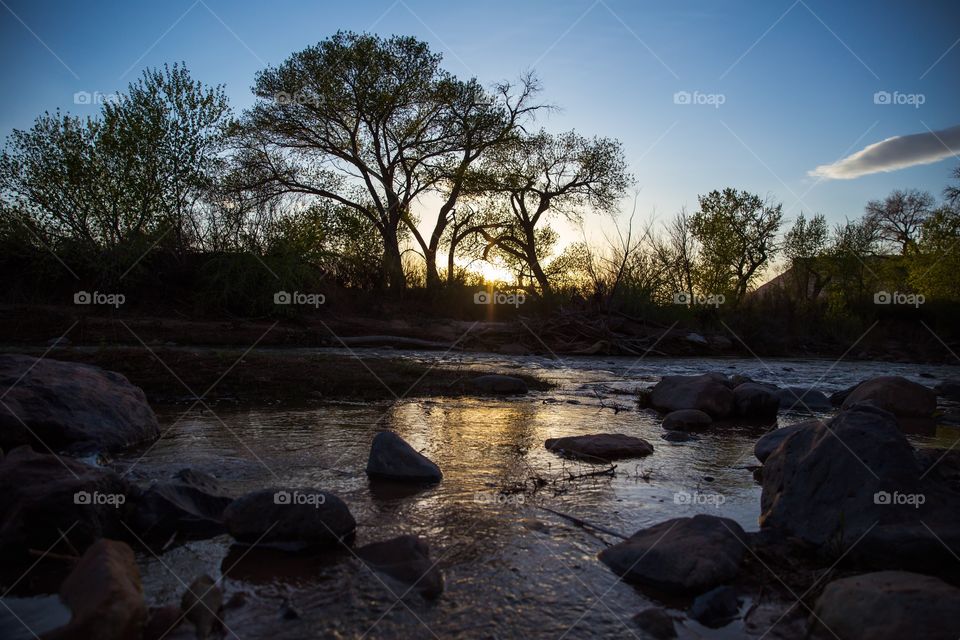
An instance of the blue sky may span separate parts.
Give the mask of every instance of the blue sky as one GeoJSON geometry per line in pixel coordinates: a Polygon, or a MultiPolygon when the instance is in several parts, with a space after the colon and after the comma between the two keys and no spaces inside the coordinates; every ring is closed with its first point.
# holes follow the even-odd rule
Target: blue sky
{"type": "MultiPolygon", "coordinates": [[[[959,160],[954,156],[937,162],[843,180],[812,177],[810,172],[887,138],[947,129],[960,123],[960,1],[707,0],[643,1],[619,0],[487,1],[466,3],[426,0],[327,2],[192,0],[153,2],[53,2],[42,0],[1,0],[0,41],[4,63],[0,75],[0,132],[27,127],[38,113],[56,108],[92,115],[97,107],[74,104],[75,92],[108,94],[122,89],[146,67],[182,60],[203,82],[224,84],[237,112],[253,102],[249,89],[256,71],[341,29],[416,35],[444,54],[448,70],[489,83],[514,77],[533,66],[544,85],[543,99],[563,108],[542,123],[548,128],[617,137],[623,142],[639,189],[639,213],[666,219],[682,206],[696,208],[696,194],[731,185],[781,200],[790,218],[800,212],[823,213],[833,222],[861,215],[866,200],[884,196],[893,188],[916,187],[939,194],[959,160]],[[874,104],[877,91],[886,92],[903,104],[874,104]],[[691,104],[675,104],[676,93],[688,92],[691,104]]],[[[945,144],[956,154],[960,147],[944,135],[945,144]]]]}

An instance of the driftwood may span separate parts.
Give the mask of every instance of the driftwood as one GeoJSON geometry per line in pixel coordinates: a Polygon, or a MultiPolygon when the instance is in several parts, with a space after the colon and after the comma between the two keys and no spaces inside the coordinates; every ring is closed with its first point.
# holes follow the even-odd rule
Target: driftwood
{"type": "Polygon", "coordinates": [[[588,528],[596,530],[606,534],[626,541],[629,537],[615,531],[599,525],[594,524],[582,519],[547,507],[539,506],[538,508],[563,518],[582,528],[588,528]]]}

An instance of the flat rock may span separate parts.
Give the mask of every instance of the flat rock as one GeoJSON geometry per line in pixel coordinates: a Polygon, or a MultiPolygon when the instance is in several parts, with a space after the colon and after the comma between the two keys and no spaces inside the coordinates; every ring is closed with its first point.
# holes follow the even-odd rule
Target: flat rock
{"type": "Polygon", "coordinates": [[[933,389],[898,376],[882,376],[865,381],[855,388],[843,401],[842,408],[845,410],[858,403],[870,403],[891,413],[898,417],[913,418],[931,417],[936,408],[936,393],[933,389]]]}
{"type": "Polygon", "coordinates": [[[702,411],[695,409],[686,409],[669,412],[664,418],[662,424],[663,428],[668,430],[689,431],[693,431],[707,429],[713,424],[713,420],[710,415],[702,411]]]}
{"type": "Polygon", "coordinates": [[[444,581],[442,573],[430,557],[429,548],[426,542],[414,535],[403,535],[396,538],[366,545],[357,549],[357,555],[362,561],[375,570],[379,571],[415,589],[427,598],[436,598],[444,591],[444,581]]]}
{"type": "Polygon", "coordinates": [[[431,482],[439,482],[442,478],[442,472],[437,465],[417,451],[397,434],[391,431],[382,431],[375,436],[371,448],[366,468],[367,475],[374,478],[398,481],[431,482]]]}
{"type": "Polygon", "coordinates": [[[722,419],[730,416],[734,409],[734,396],[725,377],[721,374],[710,373],[696,376],[666,376],[654,387],[650,397],[651,406],[663,413],[686,409],[696,409],[704,412],[716,419],[722,419]]]}
{"type": "Polygon", "coordinates": [[[588,435],[553,438],[545,440],[545,448],[559,454],[588,461],[607,462],[619,459],[643,457],[652,454],[654,450],[653,445],[642,438],[620,434],[603,433],[588,435]]]}
{"type": "Polygon", "coordinates": [[[508,395],[525,394],[529,391],[526,383],[523,379],[511,376],[492,374],[482,376],[472,379],[469,383],[472,388],[479,393],[495,395],[508,395]]]}
{"type": "Polygon", "coordinates": [[[279,488],[254,491],[234,500],[224,511],[224,522],[230,535],[240,542],[249,544],[282,545],[288,544],[316,547],[332,546],[353,536],[357,523],[342,499],[331,493],[309,488],[279,488]]]}

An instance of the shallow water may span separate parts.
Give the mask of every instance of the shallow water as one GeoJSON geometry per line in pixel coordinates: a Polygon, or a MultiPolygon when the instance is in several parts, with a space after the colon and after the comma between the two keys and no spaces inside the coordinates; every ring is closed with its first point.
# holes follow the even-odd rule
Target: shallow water
{"type": "MultiPolygon", "coordinates": [[[[319,558],[234,547],[227,536],[176,547],[157,558],[144,551],[139,559],[150,604],[178,603],[185,586],[202,572],[220,578],[227,598],[245,592],[246,604],[227,611],[224,618],[234,636],[245,638],[611,637],[640,635],[630,618],[656,599],[618,580],[595,556],[612,536],[594,535],[539,507],[563,512],[627,535],[665,519],[703,512],[731,517],[748,530],[756,530],[761,490],[751,474],[753,444],[764,428],[730,427],[703,434],[698,442],[667,444],[655,413],[636,410],[632,392],[666,375],[717,371],[738,373],[781,385],[813,386],[828,393],[875,375],[901,375],[931,385],[937,380],[919,377],[922,371],[937,378],[955,377],[957,368],[883,363],[725,359],[542,358],[405,352],[405,356],[469,374],[474,369],[520,370],[555,382],[558,388],[509,399],[467,398],[405,399],[377,404],[329,404],[308,409],[279,407],[245,412],[219,405],[212,411],[183,413],[186,406],[158,407],[164,436],[150,448],[113,461],[137,482],[165,479],[184,466],[208,472],[237,493],[275,485],[314,487],[334,492],[346,500],[358,522],[357,546],[411,532],[425,538],[446,579],[446,593],[435,602],[425,601],[402,586],[364,568],[346,548],[319,558]],[[392,429],[441,466],[446,477],[439,485],[405,496],[372,487],[363,471],[372,436],[384,427],[392,429]],[[569,478],[601,467],[565,461],[542,448],[547,437],[615,431],[647,438],[656,452],[643,460],[619,462],[614,477],[569,478]],[[299,613],[295,620],[282,617],[288,607],[299,613]],[[546,485],[534,491],[532,478],[547,480],[546,485]]],[[[686,637],[742,637],[738,622],[714,631],[687,621],[686,637]]],[[[957,433],[944,427],[934,436],[912,436],[919,445],[951,446],[957,433]]],[[[363,351],[364,358],[397,357],[390,351],[363,351]]],[[[807,416],[780,414],[781,426],[807,416]]],[[[683,600],[665,603],[683,609],[683,600]]]]}

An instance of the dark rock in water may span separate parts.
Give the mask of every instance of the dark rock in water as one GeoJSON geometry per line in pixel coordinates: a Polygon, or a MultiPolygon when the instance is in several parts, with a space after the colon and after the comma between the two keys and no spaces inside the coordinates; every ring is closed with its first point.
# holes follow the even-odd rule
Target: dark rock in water
{"type": "Polygon", "coordinates": [[[160,607],[150,607],[143,633],[143,640],[193,640],[197,637],[192,629],[188,630],[185,624],[183,626],[184,617],[180,607],[175,605],[167,605],[160,607]]]}
{"type": "Polygon", "coordinates": [[[256,491],[245,495],[233,501],[224,511],[224,521],[230,535],[240,542],[250,544],[315,546],[320,547],[337,545],[338,541],[351,538],[355,532],[356,523],[346,504],[337,495],[309,488],[283,488],[256,491]]]}
{"type": "Polygon", "coordinates": [[[415,535],[404,535],[386,541],[369,544],[357,549],[357,556],[370,567],[414,588],[427,598],[436,598],[443,592],[444,586],[443,575],[430,558],[428,545],[415,535]]]}
{"type": "Polygon", "coordinates": [[[736,578],[746,547],[746,534],[734,520],[706,515],[697,515],[691,518],[672,519],[639,531],[625,541],[600,551],[599,558],[616,573],[628,581],[672,594],[698,594],[736,578]]]}
{"type": "Polygon", "coordinates": [[[374,438],[371,448],[366,469],[367,475],[374,478],[397,481],[438,482],[442,479],[442,473],[437,465],[421,454],[394,432],[385,431],[377,434],[374,438]]]}
{"type": "Polygon", "coordinates": [[[936,392],[942,397],[956,401],[960,401],[960,380],[948,380],[940,383],[935,387],[936,392]]]}
{"type": "Polygon", "coordinates": [[[757,459],[763,462],[788,438],[793,434],[800,430],[822,424],[820,420],[811,420],[774,429],[763,436],[755,443],[754,454],[757,459]]]}
{"type": "Polygon", "coordinates": [[[648,608],[635,615],[632,620],[647,634],[657,640],[670,640],[677,637],[673,618],[665,610],[654,608],[648,608]]]}
{"type": "Polygon", "coordinates": [[[652,389],[648,388],[637,389],[636,396],[637,394],[636,402],[639,409],[647,409],[652,407],[651,399],[652,393],[652,389]]]}
{"type": "Polygon", "coordinates": [[[671,411],[664,417],[662,425],[666,430],[677,430],[681,431],[702,430],[708,428],[713,424],[713,419],[706,413],[702,411],[694,409],[671,411]]]}
{"type": "Polygon", "coordinates": [[[925,386],[897,376],[881,376],[863,382],[847,396],[841,406],[845,410],[858,403],[870,403],[891,413],[898,417],[930,417],[936,409],[936,392],[925,386]]]}
{"type": "Polygon", "coordinates": [[[825,587],[815,606],[814,624],[826,626],[826,635],[849,640],[901,640],[905,638],[922,638],[926,640],[956,640],[960,635],[960,590],[934,577],[899,571],[883,571],[833,580],[825,587]]]}
{"type": "Polygon", "coordinates": [[[741,602],[735,589],[729,586],[719,586],[697,597],[692,604],[689,611],[690,617],[704,625],[711,628],[718,628],[727,624],[738,615],[741,602]]]}
{"type": "Polygon", "coordinates": [[[158,422],[141,389],[133,385],[121,374],[82,364],[35,358],[24,355],[0,355],[0,393],[5,397],[0,409],[0,448],[6,449],[29,443],[39,449],[80,453],[120,451],[135,445],[156,440],[160,434],[158,422]]]}
{"type": "MultiPolygon", "coordinates": [[[[0,514],[4,515],[0,529],[0,554],[25,554],[29,548],[46,549],[55,544],[63,531],[75,549],[81,552],[98,539],[105,537],[125,537],[129,534],[123,524],[129,513],[128,495],[133,491],[132,487],[116,474],[111,471],[90,466],[73,459],[38,453],[25,446],[10,451],[0,463],[0,514]]],[[[60,546],[56,550],[63,553],[64,547],[60,546]]]]}
{"type": "Polygon", "coordinates": [[[139,572],[132,549],[124,543],[102,538],[88,548],[61,586],[60,597],[72,611],[72,618],[68,624],[44,635],[45,640],[87,640],[92,638],[107,640],[126,640],[132,638],[140,638],[147,616],[139,572]]]}
{"type": "Polygon", "coordinates": [[[721,419],[731,416],[734,408],[734,396],[727,380],[722,374],[709,373],[696,376],[665,376],[653,389],[651,396],[651,403],[654,408],[664,413],[685,409],[697,409],[709,414],[715,419],[721,419]]]}
{"type": "Polygon", "coordinates": [[[738,386],[733,390],[734,398],[734,412],[737,417],[760,420],[774,420],[779,412],[780,401],[775,389],[768,386],[756,383],[745,383],[738,386]]]}
{"type": "Polygon", "coordinates": [[[921,467],[922,473],[960,493],[960,448],[922,448],[915,451],[915,456],[921,467]]]}
{"type": "Polygon", "coordinates": [[[223,521],[223,512],[233,500],[214,478],[197,471],[186,469],[179,471],[174,481],[155,484],[143,492],[134,500],[133,527],[144,540],[166,542],[175,534],[185,538],[203,538],[218,535],[226,531],[223,521]]]}
{"type": "Polygon", "coordinates": [[[844,401],[862,382],[860,382],[851,386],[833,393],[829,396],[829,400],[832,406],[837,407],[841,407],[844,401]]]}
{"type": "Polygon", "coordinates": [[[215,581],[209,575],[202,575],[192,582],[181,598],[181,607],[185,618],[193,624],[195,629],[198,640],[203,640],[209,637],[215,630],[220,631],[223,611],[223,593],[215,581]]]}
{"type": "Polygon", "coordinates": [[[546,439],[545,448],[559,454],[588,461],[607,462],[619,459],[641,457],[652,454],[654,450],[653,446],[647,441],[641,438],[620,434],[598,434],[546,439]]]}
{"type": "Polygon", "coordinates": [[[699,440],[699,438],[695,435],[685,431],[671,430],[667,430],[659,437],[669,442],[675,442],[675,443],[699,440]]]}
{"type": "Polygon", "coordinates": [[[960,523],[940,521],[927,524],[923,522],[879,524],[870,530],[846,551],[841,563],[844,568],[863,570],[902,570],[937,576],[954,584],[960,583],[960,567],[953,550],[960,548],[960,523]]]}
{"type": "Polygon", "coordinates": [[[777,390],[777,394],[779,401],[781,410],[792,411],[801,411],[810,413],[817,412],[827,412],[833,410],[833,405],[828,397],[820,391],[813,389],[807,389],[800,387],[789,387],[777,390]]]}
{"type": "Polygon", "coordinates": [[[471,380],[469,384],[476,391],[484,394],[503,395],[524,394],[528,392],[528,388],[526,383],[523,379],[511,376],[491,374],[478,377],[471,380]]]}

